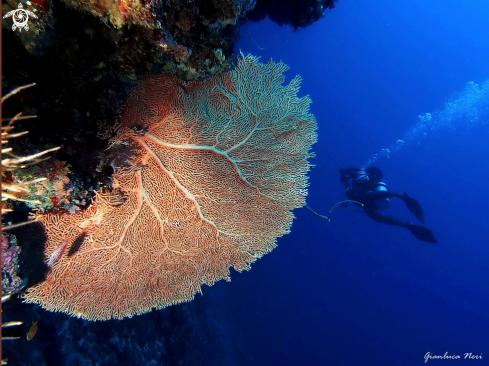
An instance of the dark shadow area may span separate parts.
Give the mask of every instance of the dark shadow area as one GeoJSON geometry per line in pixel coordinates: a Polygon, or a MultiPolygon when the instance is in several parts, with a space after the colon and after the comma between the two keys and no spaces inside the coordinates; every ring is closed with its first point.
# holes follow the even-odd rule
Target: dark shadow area
{"type": "Polygon", "coordinates": [[[26,288],[28,288],[45,280],[48,269],[47,265],[44,261],[44,253],[47,237],[43,226],[39,223],[33,223],[8,231],[16,236],[21,250],[20,256],[19,256],[23,270],[24,275],[28,282],[26,288]]]}
{"type": "Polygon", "coordinates": [[[96,364],[100,366],[125,365],[140,365],[227,366],[231,365],[219,332],[219,325],[207,315],[208,303],[201,295],[192,302],[156,311],[129,319],[98,322],[92,322],[69,317],[64,314],[47,312],[35,305],[23,304],[17,299],[9,301],[4,311],[4,321],[18,320],[23,321],[23,333],[21,339],[4,342],[3,357],[8,359],[9,366],[24,365],[85,365],[96,364]],[[26,341],[26,334],[32,323],[32,319],[39,321],[37,334],[30,343],[26,341]]]}
{"type": "Polygon", "coordinates": [[[69,257],[70,257],[77,253],[83,243],[85,239],[86,235],[85,233],[81,233],[75,240],[72,244],[67,254],[68,256],[69,257]]]}

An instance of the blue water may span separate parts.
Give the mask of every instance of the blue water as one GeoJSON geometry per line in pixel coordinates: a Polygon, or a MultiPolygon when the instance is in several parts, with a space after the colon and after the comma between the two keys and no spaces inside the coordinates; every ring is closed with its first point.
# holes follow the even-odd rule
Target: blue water
{"type": "MultiPolygon", "coordinates": [[[[236,50],[261,56],[263,63],[271,58],[288,63],[287,81],[298,73],[304,78],[299,96],[308,94],[312,100],[311,111],[317,118],[319,141],[314,147],[316,168],[310,172],[309,206],[326,215],[332,206],[345,198],[337,169],[374,164],[384,172],[384,180],[393,191],[407,192],[423,204],[426,226],[435,232],[439,245],[418,241],[407,229],[372,222],[366,215],[339,207],[332,214],[330,223],[301,208],[297,210],[291,233],[278,240],[278,248],[253,264],[250,272],[232,273],[232,280],[207,287],[192,302],[124,320],[92,323],[10,300],[3,315],[30,325],[31,318],[39,319],[39,330],[33,341],[15,341],[9,354],[10,365],[207,365],[211,366],[388,365],[489,365],[489,251],[488,199],[489,166],[489,2],[485,0],[451,0],[371,1],[339,0],[335,9],[327,12],[323,20],[296,32],[268,21],[246,24],[246,28],[261,48],[287,42],[261,51],[244,31],[236,50]],[[467,352],[484,358],[480,360],[424,360],[426,354],[464,357],[467,352]]],[[[389,213],[404,220],[416,220],[400,200],[392,199],[389,213]]]]}
{"type": "MultiPolygon", "coordinates": [[[[319,141],[314,147],[316,168],[310,173],[309,205],[325,215],[334,204],[345,198],[339,179],[338,168],[363,166],[377,153],[374,164],[383,170],[385,182],[395,191],[407,192],[422,203],[427,227],[435,232],[439,246],[419,241],[406,229],[373,222],[363,214],[340,208],[335,210],[329,223],[303,209],[297,210],[291,234],[279,239],[277,249],[254,264],[250,272],[232,274],[232,283],[222,282],[203,292],[212,301],[208,312],[220,325],[227,338],[232,360],[237,365],[422,365],[426,352],[435,355],[483,355],[483,360],[428,360],[426,364],[489,365],[489,262],[488,187],[489,134],[488,91],[481,91],[489,77],[489,5],[488,1],[416,0],[406,2],[387,0],[372,2],[342,0],[319,23],[296,32],[268,21],[245,25],[253,38],[262,48],[286,41],[288,42],[261,52],[246,34],[238,46],[243,52],[260,55],[263,61],[282,60],[289,65],[288,79],[298,73],[304,78],[300,95],[308,94],[313,101],[311,112],[317,117],[319,141]],[[466,92],[467,82],[474,82],[483,98],[470,104],[475,92],[466,92]],[[419,116],[437,117],[422,123],[419,116]],[[455,117],[446,113],[447,108],[458,113],[455,117]],[[384,148],[391,148],[391,154],[382,154],[384,148]],[[480,111],[476,119],[469,112],[480,111]],[[396,145],[400,138],[405,144],[396,145]]],[[[389,213],[405,220],[416,220],[403,203],[393,201],[389,213]]]]}

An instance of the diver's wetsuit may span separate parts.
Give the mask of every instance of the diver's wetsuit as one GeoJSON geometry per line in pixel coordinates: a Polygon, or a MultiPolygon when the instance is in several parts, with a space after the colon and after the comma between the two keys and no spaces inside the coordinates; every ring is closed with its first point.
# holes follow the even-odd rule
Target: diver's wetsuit
{"type": "Polygon", "coordinates": [[[407,227],[409,222],[402,221],[392,216],[382,213],[377,206],[378,199],[386,199],[394,197],[401,198],[402,200],[402,194],[397,193],[388,191],[374,192],[371,191],[366,194],[364,201],[359,201],[364,203],[364,210],[367,215],[375,221],[404,227],[407,227]]]}
{"type": "Polygon", "coordinates": [[[379,201],[387,202],[387,199],[394,197],[402,198],[402,194],[397,193],[386,190],[377,190],[378,187],[384,187],[387,189],[386,185],[380,182],[380,175],[370,174],[361,169],[350,168],[346,169],[340,169],[341,178],[341,182],[345,184],[347,196],[349,200],[357,201],[363,204],[363,208],[366,214],[375,221],[399,226],[406,227],[407,223],[396,218],[385,214],[380,211],[379,201]]]}
{"type": "Polygon", "coordinates": [[[341,183],[345,184],[346,189],[345,191],[349,200],[357,201],[363,204],[363,208],[365,212],[369,217],[378,222],[404,227],[410,230],[418,239],[434,243],[437,243],[433,233],[428,229],[424,227],[412,224],[411,221],[403,221],[389,215],[382,213],[381,210],[387,208],[388,204],[388,199],[394,197],[402,199],[406,204],[409,210],[424,224],[423,211],[420,204],[406,193],[403,194],[389,191],[387,185],[381,181],[382,173],[377,167],[371,167],[365,170],[354,168],[340,169],[341,179],[341,183]]]}

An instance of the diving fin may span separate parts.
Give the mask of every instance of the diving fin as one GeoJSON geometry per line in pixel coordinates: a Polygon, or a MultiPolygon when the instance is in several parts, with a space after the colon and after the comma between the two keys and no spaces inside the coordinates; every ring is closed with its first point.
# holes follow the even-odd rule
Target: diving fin
{"type": "Polygon", "coordinates": [[[406,193],[402,194],[402,198],[404,201],[408,209],[423,223],[424,223],[424,215],[423,210],[421,205],[418,201],[411,197],[406,193]]]}
{"type": "Polygon", "coordinates": [[[407,226],[407,227],[412,233],[415,237],[423,241],[431,243],[438,244],[433,232],[429,229],[425,227],[417,225],[412,224],[407,226]]]}

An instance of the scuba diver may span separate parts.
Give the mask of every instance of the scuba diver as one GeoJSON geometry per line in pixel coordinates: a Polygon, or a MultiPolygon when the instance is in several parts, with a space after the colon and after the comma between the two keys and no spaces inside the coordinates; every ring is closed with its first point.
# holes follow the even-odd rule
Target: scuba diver
{"type": "Polygon", "coordinates": [[[336,204],[329,212],[328,216],[321,215],[316,212],[306,205],[304,207],[316,215],[329,221],[329,216],[334,209],[340,205],[348,207],[348,203],[353,203],[362,208],[369,217],[378,222],[404,227],[408,229],[417,238],[423,241],[437,244],[438,243],[432,231],[422,226],[415,225],[410,221],[404,221],[380,212],[388,207],[390,198],[398,198],[403,200],[410,211],[424,224],[423,210],[419,202],[405,193],[402,194],[390,191],[387,185],[381,181],[382,177],[382,171],[378,168],[373,166],[366,169],[352,168],[340,169],[341,181],[345,186],[345,193],[347,194],[348,200],[336,204]]]}
{"type": "Polygon", "coordinates": [[[419,202],[405,193],[402,194],[390,191],[388,187],[382,180],[382,173],[379,168],[372,166],[364,170],[355,168],[340,169],[341,179],[341,183],[345,184],[345,192],[349,200],[354,202],[362,207],[367,216],[378,222],[404,227],[410,230],[413,235],[420,240],[432,243],[438,243],[432,231],[422,226],[414,225],[410,220],[406,222],[380,212],[388,207],[390,198],[398,198],[403,200],[410,211],[424,224],[423,210],[419,202]]]}

